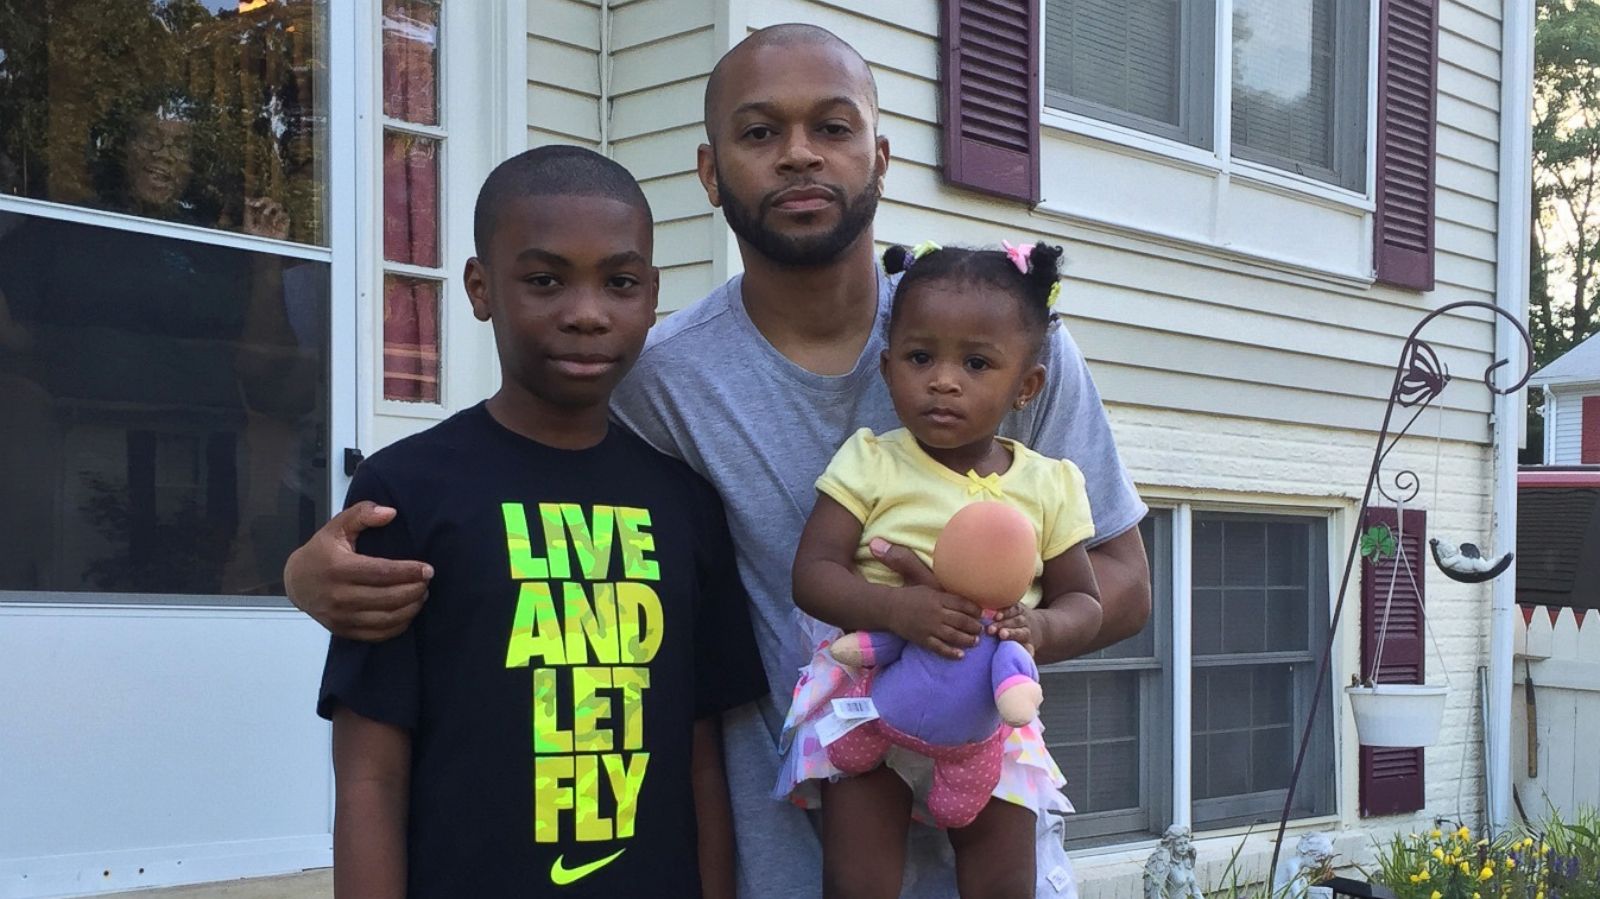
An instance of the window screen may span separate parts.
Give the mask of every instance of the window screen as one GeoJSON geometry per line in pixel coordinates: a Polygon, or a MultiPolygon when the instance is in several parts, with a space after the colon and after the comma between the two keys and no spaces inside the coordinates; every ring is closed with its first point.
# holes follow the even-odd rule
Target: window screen
{"type": "Polygon", "coordinates": [[[1153,602],[1152,620],[1138,635],[1097,653],[1047,668],[1041,675],[1046,699],[1040,713],[1046,742],[1068,780],[1067,794],[1078,812],[1068,820],[1067,835],[1075,845],[1091,845],[1159,833],[1167,825],[1170,790],[1170,635],[1165,618],[1170,615],[1171,511],[1154,509],[1140,525],[1150,565],[1153,602]]]}
{"type": "MultiPolygon", "coordinates": [[[[1192,574],[1192,788],[1195,825],[1269,821],[1281,810],[1299,734],[1309,710],[1317,657],[1327,618],[1325,522],[1318,519],[1196,512],[1193,521],[1192,574]]],[[[1326,698],[1318,721],[1327,738],[1315,741],[1319,757],[1308,760],[1297,794],[1295,811],[1302,816],[1327,812],[1332,808],[1331,733],[1326,698]]]]}

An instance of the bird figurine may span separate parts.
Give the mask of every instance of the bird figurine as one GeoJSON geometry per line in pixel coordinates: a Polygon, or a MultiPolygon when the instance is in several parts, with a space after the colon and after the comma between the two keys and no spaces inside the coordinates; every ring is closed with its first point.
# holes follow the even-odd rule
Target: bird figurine
{"type": "Polygon", "coordinates": [[[1454,580],[1467,583],[1479,583],[1495,578],[1508,568],[1515,554],[1509,551],[1498,557],[1485,558],[1478,547],[1471,543],[1462,543],[1459,547],[1449,541],[1434,538],[1429,541],[1434,562],[1444,574],[1454,580]]]}

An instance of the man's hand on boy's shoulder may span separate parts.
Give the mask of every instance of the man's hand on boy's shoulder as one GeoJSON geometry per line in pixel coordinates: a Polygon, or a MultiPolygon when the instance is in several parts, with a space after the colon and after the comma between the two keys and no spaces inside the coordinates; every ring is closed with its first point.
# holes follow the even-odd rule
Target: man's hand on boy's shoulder
{"type": "Polygon", "coordinates": [[[424,562],[387,559],[357,554],[355,540],[364,529],[387,526],[396,514],[394,509],[363,500],[335,515],[308,541],[289,556],[283,572],[289,600],[336,636],[354,640],[379,641],[394,637],[408,626],[425,601],[432,568],[424,562]]]}

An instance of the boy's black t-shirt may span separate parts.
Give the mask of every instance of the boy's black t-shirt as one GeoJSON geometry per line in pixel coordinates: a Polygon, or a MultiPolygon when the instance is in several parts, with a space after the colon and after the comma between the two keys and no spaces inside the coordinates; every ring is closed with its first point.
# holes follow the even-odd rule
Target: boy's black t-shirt
{"type": "Polygon", "coordinates": [[[406,728],[413,734],[408,846],[409,896],[700,896],[690,757],[693,722],[761,697],[767,690],[720,501],[706,481],[617,426],[591,450],[565,451],[535,443],[499,425],[481,404],[376,454],[357,469],[347,501],[371,500],[399,509],[390,526],[363,532],[356,546],[364,554],[425,561],[435,567],[428,600],[407,632],[379,645],[332,639],[317,709],[326,718],[341,704],[366,717],[406,728]]]}

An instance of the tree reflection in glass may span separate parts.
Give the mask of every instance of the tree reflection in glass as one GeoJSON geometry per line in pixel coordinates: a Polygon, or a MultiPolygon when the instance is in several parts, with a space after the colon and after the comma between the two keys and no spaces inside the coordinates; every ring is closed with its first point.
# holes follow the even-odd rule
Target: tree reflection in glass
{"type": "Polygon", "coordinates": [[[251,202],[272,201],[290,226],[276,237],[325,245],[323,162],[326,131],[324,28],[326,0],[57,0],[48,4],[0,4],[0,192],[240,232],[252,221],[251,202]]]}

